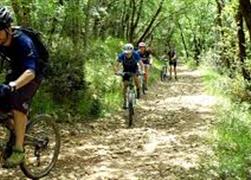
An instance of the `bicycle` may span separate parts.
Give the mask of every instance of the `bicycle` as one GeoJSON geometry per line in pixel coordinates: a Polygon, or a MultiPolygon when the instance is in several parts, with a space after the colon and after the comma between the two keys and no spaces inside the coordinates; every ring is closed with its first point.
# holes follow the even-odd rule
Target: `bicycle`
{"type": "Polygon", "coordinates": [[[167,75],[168,67],[167,62],[165,62],[165,63],[162,67],[160,73],[160,77],[161,81],[166,81],[168,78],[168,73],[167,75]]]}
{"type": "Polygon", "coordinates": [[[132,126],[133,118],[135,111],[134,113],[134,108],[136,104],[136,93],[133,81],[133,78],[131,78],[135,75],[143,75],[139,73],[124,72],[120,72],[115,74],[123,77],[124,75],[128,75],[129,77],[129,82],[127,92],[127,96],[125,97],[127,97],[126,102],[128,109],[127,107],[128,111],[128,127],[131,127],[132,126]]]}
{"type": "MultiPolygon", "coordinates": [[[[38,115],[32,119],[28,120],[25,135],[24,142],[25,158],[23,162],[19,166],[23,173],[29,178],[34,179],[38,179],[43,177],[49,174],[49,173],[55,165],[56,161],[57,161],[60,149],[60,135],[56,125],[54,121],[52,121],[52,117],[48,115],[42,114],[43,115],[38,115]]],[[[12,151],[12,147],[15,142],[15,134],[13,128],[10,127],[10,123],[13,118],[11,113],[2,113],[0,116],[0,152],[1,162],[7,159],[11,155],[12,151]]]]}

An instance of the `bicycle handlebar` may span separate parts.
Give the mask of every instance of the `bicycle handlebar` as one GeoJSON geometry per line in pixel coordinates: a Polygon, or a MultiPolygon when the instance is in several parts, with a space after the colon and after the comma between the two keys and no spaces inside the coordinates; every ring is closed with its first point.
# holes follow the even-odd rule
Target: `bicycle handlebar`
{"type": "Polygon", "coordinates": [[[139,72],[135,73],[129,72],[119,72],[115,73],[115,75],[122,76],[127,75],[131,76],[136,75],[143,75],[146,73],[139,72]]]}

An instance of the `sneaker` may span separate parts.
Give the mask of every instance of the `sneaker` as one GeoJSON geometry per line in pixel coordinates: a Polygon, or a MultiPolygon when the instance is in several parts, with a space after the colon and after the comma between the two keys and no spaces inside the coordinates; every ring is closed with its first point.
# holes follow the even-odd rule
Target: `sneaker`
{"type": "Polygon", "coordinates": [[[24,161],[24,151],[18,150],[20,149],[13,148],[13,151],[11,155],[6,161],[4,167],[9,168],[13,168],[20,164],[24,161]]]}

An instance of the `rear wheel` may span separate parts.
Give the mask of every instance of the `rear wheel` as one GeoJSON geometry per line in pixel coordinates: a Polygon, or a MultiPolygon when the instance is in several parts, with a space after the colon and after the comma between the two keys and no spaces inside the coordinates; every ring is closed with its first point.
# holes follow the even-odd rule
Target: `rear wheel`
{"type": "Polygon", "coordinates": [[[25,152],[26,157],[24,162],[20,165],[21,169],[27,177],[34,179],[40,178],[46,176],[51,170],[54,166],[58,158],[60,147],[60,135],[55,123],[51,117],[47,115],[39,115],[28,125],[26,130],[24,146],[25,152]]]}

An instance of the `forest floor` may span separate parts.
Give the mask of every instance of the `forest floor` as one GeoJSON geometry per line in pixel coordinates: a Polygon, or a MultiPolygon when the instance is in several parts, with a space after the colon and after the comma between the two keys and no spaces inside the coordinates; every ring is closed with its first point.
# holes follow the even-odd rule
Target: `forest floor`
{"type": "MultiPolygon", "coordinates": [[[[102,118],[94,121],[82,123],[78,123],[74,125],[65,124],[61,124],[62,144],[61,151],[57,165],[49,175],[43,179],[95,180],[106,180],[124,179],[122,180],[153,179],[159,180],[166,179],[217,179],[213,171],[210,176],[204,176],[201,170],[207,157],[213,157],[213,150],[209,141],[210,129],[215,125],[215,117],[213,109],[218,102],[217,98],[206,94],[202,81],[202,73],[198,70],[190,70],[181,65],[178,69],[178,81],[159,82],[150,88],[148,92],[137,104],[135,121],[132,128],[127,128],[126,119],[127,115],[125,111],[121,110],[116,114],[111,117],[102,118]]],[[[0,179],[25,179],[22,173],[19,169],[12,170],[0,169],[0,179]]]]}

